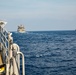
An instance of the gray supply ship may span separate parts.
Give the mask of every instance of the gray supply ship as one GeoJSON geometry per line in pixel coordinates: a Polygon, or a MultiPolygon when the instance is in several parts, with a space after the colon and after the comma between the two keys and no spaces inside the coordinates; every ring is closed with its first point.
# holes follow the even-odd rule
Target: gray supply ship
{"type": "Polygon", "coordinates": [[[17,31],[17,32],[21,33],[25,33],[25,27],[23,25],[19,25],[17,31]]]}

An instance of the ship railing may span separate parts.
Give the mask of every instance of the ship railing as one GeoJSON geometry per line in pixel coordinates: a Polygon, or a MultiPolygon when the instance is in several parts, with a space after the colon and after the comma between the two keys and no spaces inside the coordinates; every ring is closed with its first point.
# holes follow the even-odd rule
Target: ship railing
{"type": "Polygon", "coordinates": [[[20,52],[20,49],[19,46],[16,43],[13,43],[13,37],[12,37],[12,33],[9,32],[7,30],[0,26],[0,55],[1,55],[1,60],[2,60],[2,62],[0,61],[0,73],[1,75],[4,74],[4,75],[20,75],[20,64],[21,64],[20,62],[20,58],[22,58],[22,74],[21,75],[25,75],[25,64],[24,64],[24,54],[22,52],[20,52]],[[1,65],[5,65],[1,67],[1,65]],[[3,68],[2,68],[3,67],[3,68]]]}

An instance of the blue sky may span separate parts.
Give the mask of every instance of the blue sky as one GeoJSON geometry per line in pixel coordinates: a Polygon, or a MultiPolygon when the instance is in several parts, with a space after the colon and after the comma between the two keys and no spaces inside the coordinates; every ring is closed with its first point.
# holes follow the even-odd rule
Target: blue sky
{"type": "Polygon", "coordinates": [[[23,24],[25,27],[27,32],[28,31],[37,31],[52,30],[72,30],[76,29],[76,0],[4,0],[0,1],[0,19],[8,22],[6,26],[7,30],[11,31],[15,31],[17,30],[17,26],[21,24],[23,24]]]}

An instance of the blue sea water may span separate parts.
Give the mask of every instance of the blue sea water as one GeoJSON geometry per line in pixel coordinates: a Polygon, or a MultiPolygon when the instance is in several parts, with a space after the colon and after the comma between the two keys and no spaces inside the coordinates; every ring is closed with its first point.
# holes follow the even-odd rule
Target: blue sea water
{"type": "Polygon", "coordinates": [[[22,33],[13,32],[13,36],[12,34],[15,43],[17,43],[20,47],[21,51],[24,53],[25,59],[25,69],[26,75],[76,75],[76,31],[27,31],[27,32],[22,34],[22,33]]]}

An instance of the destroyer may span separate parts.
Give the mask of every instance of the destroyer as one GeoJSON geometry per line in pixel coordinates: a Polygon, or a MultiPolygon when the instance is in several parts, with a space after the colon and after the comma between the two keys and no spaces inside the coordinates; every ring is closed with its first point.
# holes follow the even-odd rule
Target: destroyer
{"type": "Polygon", "coordinates": [[[15,43],[13,41],[12,33],[9,32],[5,30],[4,26],[6,25],[6,22],[2,21],[0,21],[0,75],[20,75],[20,70],[21,71],[23,72],[21,72],[22,74],[21,75],[25,75],[25,69],[24,60],[24,56],[22,52],[20,52],[20,50],[19,46],[15,43]],[[22,58],[22,71],[20,68],[21,67],[20,64],[21,61],[20,60],[21,56],[22,58]]]}
{"type": "Polygon", "coordinates": [[[22,25],[18,26],[17,32],[18,31],[20,33],[25,33],[25,27],[22,25]]]}

